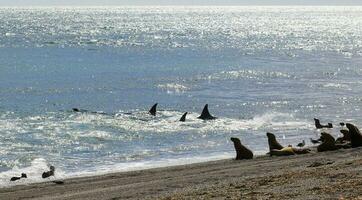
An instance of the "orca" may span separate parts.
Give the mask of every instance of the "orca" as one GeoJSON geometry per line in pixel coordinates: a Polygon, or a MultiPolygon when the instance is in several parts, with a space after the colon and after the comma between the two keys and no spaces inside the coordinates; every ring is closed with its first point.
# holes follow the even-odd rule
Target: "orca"
{"type": "Polygon", "coordinates": [[[328,125],[321,125],[319,119],[314,118],[316,129],[329,128],[333,128],[333,127],[332,123],[328,123],[328,125]]]}
{"type": "Polygon", "coordinates": [[[54,176],[55,168],[54,166],[50,166],[50,171],[44,172],[43,171],[42,178],[47,178],[51,176],[54,176]]]}
{"type": "Polygon", "coordinates": [[[189,112],[185,112],[182,116],[179,121],[184,122],[186,121],[186,116],[188,113],[189,112]]]}
{"type": "Polygon", "coordinates": [[[84,109],[76,108],[72,108],[72,111],[76,113],[88,113],[92,114],[107,115],[116,115],[114,114],[109,114],[102,111],[92,111],[84,109]]]}
{"type": "Polygon", "coordinates": [[[209,113],[208,107],[208,104],[206,104],[203,109],[202,113],[201,114],[198,118],[200,119],[207,120],[213,120],[217,118],[213,116],[209,113]]]}
{"type": "Polygon", "coordinates": [[[157,107],[158,103],[157,103],[153,105],[149,111],[149,114],[153,115],[151,116],[156,116],[157,107]]]}
{"type": "Polygon", "coordinates": [[[80,112],[81,113],[88,112],[88,110],[81,109],[77,108],[72,108],[72,111],[75,112],[80,112]]]}

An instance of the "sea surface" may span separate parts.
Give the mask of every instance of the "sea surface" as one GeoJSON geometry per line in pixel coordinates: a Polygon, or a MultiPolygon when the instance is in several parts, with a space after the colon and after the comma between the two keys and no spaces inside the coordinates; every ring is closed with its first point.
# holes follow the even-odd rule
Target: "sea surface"
{"type": "Polygon", "coordinates": [[[273,132],[283,145],[295,145],[304,140],[310,145],[309,138],[317,138],[319,133],[314,127],[313,117],[320,118],[323,124],[333,122],[335,129],[327,130],[337,137],[339,130],[339,122],[352,122],[362,128],[362,7],[99,7],[83,8],[60,7],[56,8],[0,8],[0,187],[43,181],[40,174],[52,165],[56,166],[56,175],[51,180],[73,177],[201,162],[235,157],[234,148],[229,137],[237,137],[258,156],[268,151],[266,132],[273,132]],[[209,104],[210,112],[219,119],[207,121],[197,119],[205,104],[209,104]],[[8,180],[13,176],[19,176],[22,172],[27,173],[29,178],[13,183],[8,180]],[[158,114],[154,117],[147,114],[148,110],[154,103],[158,103],[158,114]],[[185,123],[177,121],[186,110],[189,114],[185,123]],[[72,112],[72,108],[86,109],[90,112],[72,112]]]}

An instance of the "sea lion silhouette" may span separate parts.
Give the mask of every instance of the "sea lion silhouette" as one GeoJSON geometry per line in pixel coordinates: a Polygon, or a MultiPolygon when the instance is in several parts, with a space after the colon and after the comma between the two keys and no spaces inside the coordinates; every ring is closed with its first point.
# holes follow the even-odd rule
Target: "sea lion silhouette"
{"type": "Polygon", "coordinates": [[[151,116],[156,116],[157,108],[158,103],[157,103],[153,105],[149,111],[149,114],[153,115],[151,116]]]}
{"type": "Polygon", "coordinates": [[[270,150],[270,156],[274,156],[272,155],[278,156],[282,156],[295,155],[295,152],[294,152],[292,147],[288,146],[289,147],[285,147],[281,149],[274,149],[270,150]]]}
{"type": "Polygon", "coordinates": [[[337,146],[336,147],[335,140],[330,134],[323,132],[321,134],[322,143],[317,147],[317,151],[320,152],[327,151],[331,151],[336,150],[340,148],[341,147],[337,146]]]}
{"type": "Polygon", "coordinates": [[[203,109],[202,113],[201,114],[198,118],[200,119],[207,120],[213,120],[217,118],[213,116],[212,116],[209,111],[208,108],[208,104],[206,104],[203,109]]]}
{"type": "Polygon", "coordinates": [[[336,142],[343,143],[352,141],[351,140],[351,138],[349,130],[346,128],[342,128],[340,131],[341,134],[342,132],[343,136],[336,139],[336,142]]]}
{"type": "Polygon", "coordinates": [[[315,123],[315,127],[318,129],[327,128],[333,128],[333,127],[332,123],[328,123],[328,125],[322,125],[320,124],[320,120],[316,118],[314,118],[315,123]]]}
{"type": "Polygon", "coordinates": [[[27,175],[24,173],[22,173],[20,177],[13,177],[9,180],[12,181],[16,181],[21,179],[22,178],[27,178],[27,175]]]}
{"type": "Polygon", "coordinates": [[[355,125],[348,123],[346,125],[349,131],[351,143],[352,148],[358,147],[362,146],[362,135],[359,130],[355,125]]]}
{"type": "Polygon", "coordinates": [[[231,140],[234,144],[234,145],[236,152],[236,160],[248,159],[252,159],[253,158],[253,154],[251,150],[248,149],[248,148],[241,144],[240,139],[232,137],[231,136],[231,140]]]}
{"type": "Polygon", "coordinates": [[[269,149],[270,151],[273,150],[280,150],[284,148],[276,139],[275,135],[273,133],[267,132],[266,134],[268,138],[269,149]]]}
{"type": "Polygon", "coordinates": [[[42,178],[47,178],[51,176],[54,176],[55,171],[55,167],[54,166],[50,166],[50,171],[44,172],[43,171],[42,178]]]}
{"type": "Polygon", "coordinates": [[[270,156],[276,155],[277,156],[285,156],[297,154],[305,154],[310,152],[310,149],[304,148],[305,149],[299,148],[293,148],[292,146],[284,147],[277,141],[275,135],[271,133],[268,132],[267,134],[269,147],[270,153],[269,151],[270,156]]]}

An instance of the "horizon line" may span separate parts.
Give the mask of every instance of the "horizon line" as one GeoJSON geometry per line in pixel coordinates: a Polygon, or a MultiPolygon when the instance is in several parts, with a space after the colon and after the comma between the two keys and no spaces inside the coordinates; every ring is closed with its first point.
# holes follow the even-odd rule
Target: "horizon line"
{"type": "Polygon", "coordinates": [[[5,8],[26,7],[246,7],[250,6],[261,7],[288,7],[292,6],[299,7],[339,7],[362,7],[362,3],[360,4],[337,4],[333,5],[317,4],[243,4],[227,5],[209,4],[211,5],[199,4],[192,5],[172,4],[168,5],[164,4],[148,4],[142,5],[130,4],[104,5],[52,5],[0,5],[0,8],[5,8]]]}

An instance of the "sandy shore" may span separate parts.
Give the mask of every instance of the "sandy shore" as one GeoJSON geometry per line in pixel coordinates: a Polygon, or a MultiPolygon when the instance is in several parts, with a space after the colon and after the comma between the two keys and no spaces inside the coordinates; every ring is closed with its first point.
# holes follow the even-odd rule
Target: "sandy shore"
{"type": "Polygon", "coordinates": [[[0,189],[0,199],[132,199],[362,199],[362,148],[335,151],[283,157],[259,157],[255,159],[239,161],[227,160],[180,166],[121,173],[110,174],[99,176],[64,180],[64,184],[44,183],[0,189]]]}

